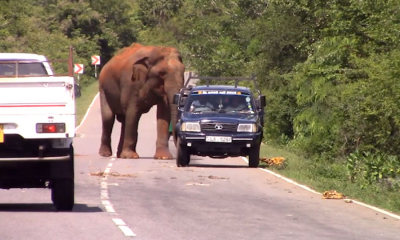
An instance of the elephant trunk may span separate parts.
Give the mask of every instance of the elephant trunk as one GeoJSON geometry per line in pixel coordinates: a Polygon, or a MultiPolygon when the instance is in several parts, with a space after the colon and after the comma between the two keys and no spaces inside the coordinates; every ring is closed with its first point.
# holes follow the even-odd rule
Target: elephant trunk
{"type": "Polygon", "coordinates": [[[178,119],[178,106],[175,104],[173,104],[173,99],[175,94],[179,93],[181,88],[183,87],[183,73],[182,75],[175,79],[175,83],[173,87],[172,85],[167,91],[167,95],[170,109],[171,117],[170,123],[172,126],[172,131],[175,147],[176,145],[176,132],[175,127],[177,123],[178,119]],[[180,82],[180,78],[182,79],[180,82]]]}

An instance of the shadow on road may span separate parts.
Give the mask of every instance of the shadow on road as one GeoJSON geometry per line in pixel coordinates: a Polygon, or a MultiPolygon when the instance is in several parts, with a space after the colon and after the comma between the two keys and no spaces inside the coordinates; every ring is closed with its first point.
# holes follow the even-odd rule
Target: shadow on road
{"type": "Polygon", "coordinates": [[[246,165],[227,165],[211,164],[189,164],[188,167],[194,167],[211,168],[250,168],[246,165]]]}
{"type": "MultiPolygon", "coordinates": [[[[31,204],[31,203],[10,203],[6,204],[0,204],[0,212],[57,212],[53,204],[49,203],[44,204],[36,203],[31,204]]],[[[96,206],[88,206],[85,204],[75,204],[73,209],[72,212],[89,213],[98,212],[102,212],[104,211],[100,208],[96,206]]]]}

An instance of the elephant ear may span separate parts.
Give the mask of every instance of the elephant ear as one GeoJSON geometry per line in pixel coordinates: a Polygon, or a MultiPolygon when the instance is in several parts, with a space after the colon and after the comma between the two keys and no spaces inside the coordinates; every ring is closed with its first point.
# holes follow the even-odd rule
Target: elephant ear
{"type": "Polygon", "coordinates": [[[141,81],[145,82],[146,81],[149,70],[149,69],[147,61],[148,60],[147,57],[144,57],[137,61],[133,64],[133,72],[131,80],[134,82],[135,81],[141,81]]]}
{"type": "Polygon", "coordinates": [[[133,70],[132,81],[146,81],[148,78],[148,74],[151,68],[164,58],[165,57],[161,54],[161,50],[158,48],[150,48],[144,47],[137,52],[137,57],[133,64],[133,70]]]}

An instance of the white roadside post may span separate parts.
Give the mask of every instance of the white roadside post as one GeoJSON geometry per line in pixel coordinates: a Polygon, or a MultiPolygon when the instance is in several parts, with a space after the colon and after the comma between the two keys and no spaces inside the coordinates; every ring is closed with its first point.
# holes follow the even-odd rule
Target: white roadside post
{"type": "Polygon", "coordinates": [[[100,65],[100,56],[96,55],[93,55],[92,57],[91,55],[92,65],[96,66],[95,67],[95,76],[97,79],[97,65],[100,65]]]}

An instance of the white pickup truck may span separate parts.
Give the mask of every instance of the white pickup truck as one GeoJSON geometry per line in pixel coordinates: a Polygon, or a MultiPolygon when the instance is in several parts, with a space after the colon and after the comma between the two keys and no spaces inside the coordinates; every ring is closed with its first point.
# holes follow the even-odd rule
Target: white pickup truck
{"type": "Polygon", "coordinates": [[[70,55],[68,61],[68,75],[55,75],[50,62],[43,55],[20,53],[0,53],[0,188],[4,189],[17,188],[51,188],[51,200],[58,211],[71,211],[74,205],[74,160],[73,139],[75,135],[75,97],[80,95],[79,86],[75,83],[72,70],[72,48],[70,48],[70,55]]]}

